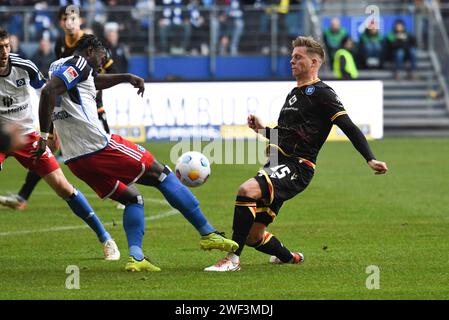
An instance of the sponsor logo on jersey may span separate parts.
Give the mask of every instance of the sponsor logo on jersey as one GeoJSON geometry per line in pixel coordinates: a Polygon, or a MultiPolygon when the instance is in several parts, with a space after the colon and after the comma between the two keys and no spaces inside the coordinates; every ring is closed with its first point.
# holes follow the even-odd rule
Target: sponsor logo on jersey
{"type": "Polygon", "coordinates": [[[146,149],[145,151],[145,148],[139,145],[137,145],[137,148],[140,152],[145,153],[146,149]]]}
{"type": "Polygon", "coordinates": [[[25,79],[23,78],[16,80],[16,83],[17,87],[20,87],[25,85],[26,83],[25,79]]]}
{"type": "Polygon", "coordinates": [[[2,102],[3,100],[3,104],[4,106],[9,108],[13,103],[13,98],[11,97],[3,97],[2,102]]]}
{"type": "Polygon", "coordinates": [[[297,100],[297,99],[296,95],[293,95],[293,97],[289,99],[289,105],[292,106],[297,100]]]}
{"type": "Polygon", "coordinates": [[[63,74],[69,84],[70,83],[78,77],[78,74],[74,67],[71,66],[65,70],[63,74]]]}
{"type": "Polygon", "coordinates": [[[306,95],[312,95],[314,93],[315,89],[316,88],[312,85],[310,85],[306,87],[305,92],[306,95]]]}
{"type": "Polygon", "coordinates": [[[52,121],[63,120],[71,117],[71,115],[67,112],[65,110],[58,112],[54,112],[52,115],[52,121]]]}

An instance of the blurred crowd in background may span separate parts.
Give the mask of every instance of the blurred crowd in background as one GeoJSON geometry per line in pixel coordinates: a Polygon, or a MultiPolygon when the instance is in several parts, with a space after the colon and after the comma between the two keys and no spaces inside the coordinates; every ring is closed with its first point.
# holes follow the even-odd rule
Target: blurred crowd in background
{"type": "MultiPolygon", "coordinates": [[[[73,1],[61,0],[0,0],[0,21],[0,27],[6,28],[11,34],[12,51],[32,59],[44,72],[51,61],[55,60],[54,53],[52,48],[55,41],[62,33],[57,17],[57,7],[73,4],[80,7],[83,21],[82,28],[104,38],[115,56],[114,60],[119,71],[126,72],[129,54],[148,54],[149,37],[154,37],[154,46],[153,53],[159,55],[208,55],[212,49],[218,55],[269,55],[273,49],[272,30],[276,28],[276,54],[290,55],[290,41],[304,33],[305,1],[297,0],[96,0],[77,0],[73,1]]],[[[410,78],[414,78],[414,71],[416,67],[416,41],[412,30],[407,30],[403,20],[396,21],[392,30],[381,35],[376,24],[372,23],[359,35],[358,42],[354,42],[345,28],[341,26],[339,17],[333,18],[329,28],[323,30],[323,41],[327,48],[329,66],[337,78],[357,79],[357,69],[383,69],[388,62],[389,68],[393,68],[397,77],[407,63],[410,78]]]]}

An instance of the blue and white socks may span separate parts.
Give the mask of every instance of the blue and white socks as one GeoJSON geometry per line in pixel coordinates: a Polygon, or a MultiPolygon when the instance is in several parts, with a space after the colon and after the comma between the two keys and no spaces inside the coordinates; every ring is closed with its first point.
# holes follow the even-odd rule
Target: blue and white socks
{"type": "Polygon", "coordinates": [[[140,201],[143,203],[131,203],[126,205],[124,211],[123,224],[125,231],[131,256],[140,261],[145,258],[142,249],[142,245],[145,228],[144,210],[143,201],[140,201]]]}
{"type": "Polygon", "coordinates": [[[74,189],[74,194],[70,198],[66,199],[66,201],[73,212],[79,217],[86,222],[89,226],[96,234],[99,240],[103,243],[108,240],[112,239],[110,235],[106,230],[103,225],[101,221],[97,216],[85,197],[78,189],[74,189]]]}
{"type": "Polygon", "coordinates": [[[211,225],[209,223],[199,207],[199,202],[186,186],[184,186],[172,172],[169,172],[157,187],[159,189],[171,206],[180,211],[183,215],[195,228],[201,235],[205,235],[214,232],[215,228],[211,225]]]}

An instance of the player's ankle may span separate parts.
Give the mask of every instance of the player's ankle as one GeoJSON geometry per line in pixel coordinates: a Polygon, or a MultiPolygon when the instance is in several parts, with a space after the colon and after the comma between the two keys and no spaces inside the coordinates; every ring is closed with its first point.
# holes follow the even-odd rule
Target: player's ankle
{"type": "Polygon", "coordinates": [[[227,258],[230,260],[235,264],[239,263],[240,261],[240,257],[234,253],[231,252],[227,254],[227,258]]]}

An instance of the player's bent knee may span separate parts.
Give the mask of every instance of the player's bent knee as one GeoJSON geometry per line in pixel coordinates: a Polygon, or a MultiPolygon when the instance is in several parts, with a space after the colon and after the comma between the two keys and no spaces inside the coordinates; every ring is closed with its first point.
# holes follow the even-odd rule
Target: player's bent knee
{"type": "MultiPolygon", "coordinates": [[[[154,160],[154,161],[149,168],[145,172],[141,178],[137,181],[137,183],[145,185],[154,186],[156,186],[160,181],[161,174],[162,176],[166,170],[166,166],[163,165],[156,160],[154,160]]],[[[169,168],[167,172],[170,172],[169,168]]]]}
{"type": "Polygon", "coordinates": [[[243,196],[255,199],[260,199],[262,195],[262,193],[259,184],[254,180],[249,180],[241,185],[238,190],[238,194],[239,196],[243,196]]]}
{"type": "Polygon", "coordinates": [[[133,204],[138,204],[143,206],[144,205],[144,201],[143,197],[139,193],[128,190],[128,192],[125,191],[125,192],[121,194],[118,198],[114,199],[115,200],[126,206],[126,205],[133,204]]]}
{"type": "Polygon", "coordinates": [[[256,236],[252,236],[250,234],[246,240],[246,245],[250,246],[251,247],[255,247],[259,246],[263,239],[263,237],[256,236]]]}
{"type": "Polygon", "coordinates": [[[135,196],[130,198],[128,202],[128,204],[135,204],[144,205],[144,200],[141,194],[135,196]]]}

